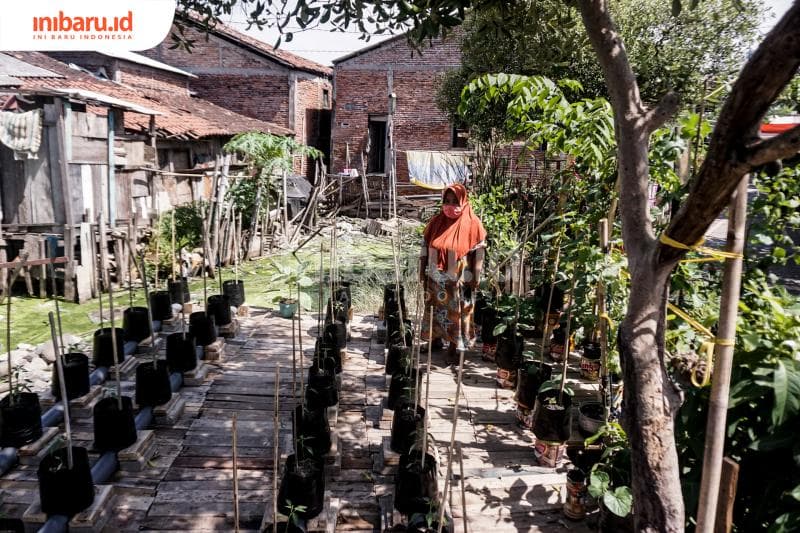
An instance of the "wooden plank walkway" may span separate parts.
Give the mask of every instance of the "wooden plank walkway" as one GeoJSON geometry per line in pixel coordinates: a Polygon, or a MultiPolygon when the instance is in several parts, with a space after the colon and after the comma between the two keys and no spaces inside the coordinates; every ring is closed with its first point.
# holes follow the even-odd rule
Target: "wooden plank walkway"
{"type": "MultiPolygon", "coordinates": [[[[110,517],[102,531],[233,531],[231,417],[237,414],[240,529],[257,532],[272,501],[274,377],[276,365],[281,364],[280,409],[281,457],[291,453],[292,367],[291,321],[255,309],[252,317],[240,319],[240,335],[227,341],[223,358],[210,364],[212,371],[203,383],[180,389],[186,408],[174,425],[152,428],[157,452],[140,472],[117,472],[108,483],[114,486],[110,517]]],[[[461,506],[461,482],[456,461],[448,505],[454,519],[453,531],[461,533],[465,514],[469,533],[589,531],[587,523],[567,521],[562,512],[566,467],[552,469],[536,466],[530,432],[517,426],[512,392],[498,388],[494,379],[495,365],[481,361],[478,352],[466,355],[456,439],[464,454],[466,509],[461,506]]],[[[337,502],[335,531],[362,533],[381,531],[381,497],[394,493],[394,467],[382,467],[383,443],[390,433],[382,406],[387,394],[383,343],[375,340],[376,318],[354,317],[351,337],[343,367],[340,401],[334,427],[341,461],[340,468],[327,468],[327,492],[337,502]]],[[[435,353],[430,374],[430,429],[443,462],[447,457],[456,384],[456,367],[445,364],[443,351],[435,353]]],[[[0,513],[19,518],[38,496],[36,467],[18,465],[0,479],[0,513]]],[[[302,328],[306,369],[310,364],[317,324],[315,317],[304,317],[302,328]]],[[[75,435],[84,445],[92,445],[91,419],[76,420],[75,435]]],[[[594,388],[578,382],[575,370],[568,377],[584,399],[594,388]]],[[[132,390],[132,377],[125,388],[132,390]]]]}

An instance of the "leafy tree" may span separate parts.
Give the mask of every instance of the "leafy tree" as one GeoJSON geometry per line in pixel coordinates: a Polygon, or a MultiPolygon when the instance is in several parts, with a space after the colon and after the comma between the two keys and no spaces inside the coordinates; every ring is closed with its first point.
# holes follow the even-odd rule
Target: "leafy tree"
{"type": "MultiPolygon", "coordinates": [[[[670,4],[659,0],[614,0],[608,4],[627,47],[644,102],[655,101],[669,89],[680,91],[684,104],[696,102],[704,91],[704,80],[726,80],[740,65],[755,36],[764,6],[759,2],[742,3],[731,0],[706,0],[693,9],[682,10],[678,16],[670,16],[670,4]]],[[[457,112],[461,91],[470,81],[484,74],[501,72],[528,75],[541,75],[551,79],[573,79],[580,82],[580,90],[566,91],[569,98],[608,96],[601,70],[583,28],[579,23],[576,9],[559,0],[526,3],[516,3],[517,21],[513,26],[498,27],[491,24],[498,14],[496,9],[476,11],[465,21],[462,45],[462,67],[447,74],[438,94],[438,105],[454,120],[466,120],[473,129],[473,138],[486,139],[491,129],[500,127],[491,111],[470,113],[468,120],[457,112]]]]}
{"type": "MultiPolygon", "coordinates": [[[[666,300],[671,273],[687,251],[664,244],[657,238],[648,205],[650,135],[677,113],[679,99],[674,92],[668,92],[654,105],[645,104],[625,43],[606,0],[579,0],[575,2],[588,38],[600,64],[613,111],[617,152],[622,232],[631,278],[627,314],[619,329],[619,346],[626,394],[624,400],[624,424],[631,446],[632,482],[637,530],[649,532],[683,531],[685,514],[674,430],[674,420],[682,402],[681,392],[670,379],[665,363],[666,300]]],[[[757,138],[761,120],[795,75],[800,65],[800,3],[794,3],[755,49],[737,77],[715,123],[704,161],[688,186],[688,192],[665,232],[675,241],[689,245],[697,243],[729,201],[745,174],[770,162],[796,154],[800,148],[800,126],[766,141],[757,138]]],[[[304,27],[320,19],[342,29],[354,25],[366,34],[368,23],[389,31],[412,27],[411,37],[420,40],[433,37],[462,23],[469,9],[497,8],[497,27],[514,25],[514,8],[522,4],[522,0],[356,0],[338,3],[328,0],[298,0],[287,10],[285,2],[240,1],[255,8],[251,18],[273,23],[277,15],[283,28],[290,20],[304,27]]],[[[204,9],[210,18],[230,7],[232,2],[217,0],[183,2],[204,9]]],[[[681,0],[673,0],[673,6],[682,7],[681,0]]],[[[558,17],[550,17],[554,25],[559,25],[558,17]]]]}

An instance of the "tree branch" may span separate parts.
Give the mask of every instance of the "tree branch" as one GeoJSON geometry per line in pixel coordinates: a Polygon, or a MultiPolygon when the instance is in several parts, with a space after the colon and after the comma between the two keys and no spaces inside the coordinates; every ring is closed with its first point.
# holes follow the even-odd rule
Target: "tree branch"
{"type": "MultiPolygon", "coordinates": [[[[751,171],[756,161],[768,162],[770,156],[778,156],[792,146],[789,132],[793,136],[798,133],[793,130],[776,138],[756,144],[755,151],[747,148],[757,139],[761,121],[771,105],[794,76],[800,65],[800,2],[795,2],[761,43],[742,70],[723,107],[711,138],[706,158],[690,188],[688,197],[673,218],[666,232],[670,237],[684,244],[693,244],[701,239],[712,222],[727,205],[733,192],[744,174],[751,171]]],[[[672,266],[686,251],[662,244],[659,248],[657,260],[660,265],[672,266]]]]}
{"type": "Polygon", "coordinates": [[[749,146],[745,159],[751,168],[760,166],[773,161],[796,155],[800,149],[800,126],[796,126],[791,129],[771,138],[759,141],[749,146]]]}
{"type": "Polygon", "coordinates": [[[645,116],[646,127],[649,132],[653,132],[674,116],[677,112],[679,108],[679,95],[673,91],[668,91],[660,100],[656,107],[648,111],[645,116]]]}
{"type": "Polygon", "coordinates": [[[655,242],[648,207],[648,186],[649,172],[648,153],[649,123],[655,123],[668,109],[666,104],[657,108],[650,119],[642,102],[636,78],[628,59],[622,39],[611,18],[606,0],[579,0],[578,5],[587,34],[603,71],[614,113],[615,135],[617,142],[620,191],[620,209],[624,242],[629,252],[630,266],[634,269],[639,258],[643,258],[655,242]]]}

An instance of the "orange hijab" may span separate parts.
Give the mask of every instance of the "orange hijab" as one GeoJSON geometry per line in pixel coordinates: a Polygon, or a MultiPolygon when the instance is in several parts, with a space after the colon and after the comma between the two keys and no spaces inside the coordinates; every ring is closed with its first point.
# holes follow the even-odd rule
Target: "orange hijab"
{"type": "Polygon", "coordinates": [[[447,267],[447,252],[451,250],[455,252],[456,260],[462,258],[476,245],[485,239],[486,232],[480,220],[474,213],[469,203],[466,188],[460,184],[449,185],[443,192],[442,197],[443,201],[448,191],[452,191],[456,196],[461,208],[461,213],[459,217],[454,219],[449,218],[441,212],[433,217],[429,222],[424,231],[424,238],[427,244],[438,251],[437,267],[444,271],[447,267]]]}

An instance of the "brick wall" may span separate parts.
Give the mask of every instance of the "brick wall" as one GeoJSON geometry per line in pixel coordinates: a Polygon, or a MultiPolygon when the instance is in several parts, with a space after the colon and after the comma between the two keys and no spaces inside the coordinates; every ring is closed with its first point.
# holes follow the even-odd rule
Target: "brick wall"
{"type": "MultiPolygon", "coordinates": [[[[394,120],[394,136],[397,152],[397,178],[400,183],[409,181],[405,150],[450,150],[452,146],[452,127],[446,117],[437,107],[435,101],[441,79],[445,72],[460,65],[460,50],[458,34],[443,41],[439,39],[420,52],[412,49],[403,37],[391,40],[361,54],[337,63],[334,70],[335,88],[334,115],[332,129],[332,170],[340,173],[345,166],[345,156],[348,144],[353,168],[360,168],[360,154],[367,139],[369,116],[388,114],[389,81],[397,98],[394,120]]],[[[418,194],[421,190],[403,187],[400,194],[418,194]]]]}

